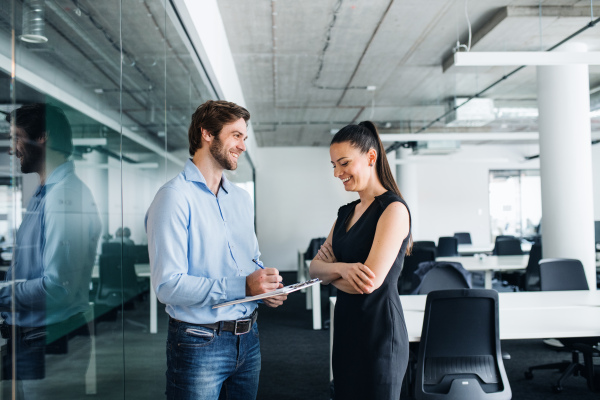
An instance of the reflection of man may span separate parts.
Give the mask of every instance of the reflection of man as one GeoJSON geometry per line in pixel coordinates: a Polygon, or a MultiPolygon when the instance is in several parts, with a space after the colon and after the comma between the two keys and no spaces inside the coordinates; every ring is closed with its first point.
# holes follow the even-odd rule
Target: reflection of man
{"type": "Polygon", "coordinates": [[[22,174],[37,173],[40,178],[40,185],[30,200],[17,233],[12,265],[7,274],[6,280],[16,282],[0,288],[0,308],[3,321],[1,332],[4,338],[8,339],[9,349],[16,345],[16,366],[15,370],[9,356],[4,364],[4,376],[10,379],[12,371],[19,380],[41,379],[45,377],[45,351],[52,345],[65,339],[64,335],[87,329],[83,314],[89,307],[89,285],[101,227],[98,212],[89,188],[75,175],[73,162],[67,160],[72,151],[71,128],[62,110],[53,106],[42,104],[25,105],[6,117],[13,125],[12,133],[16,139],[16,156],[20,160],[22,174]]]}
{"type": "MultiPolygon", "coordinates": [[[[159,190],[147,214],[146,221],[153,286],[160,301],[166,304],[166,311],[170,316],[167,343],[167,399],[218,399],[220,394],[228,399],[248,400],[256,397],[260,368],[260,350],[256,320],[256,302],[250,302],[214,309],[215,304],[273,290],[280,286],[281,277],[275,268],[259,269],[254,262],[260,255],[254,231],[253,206],[248,194],[225,178],[223,170],[236,170],[239,156],[245,151],[246,124],[250,117],[247,110],[235,104],[223,101],[207,101],[194,112],[189,130],[190,153],[193,158],[187,161],[183,171],[159,190]]],[[[271,308],[281,305],[286,296],[264,300],[271,308]]]]}

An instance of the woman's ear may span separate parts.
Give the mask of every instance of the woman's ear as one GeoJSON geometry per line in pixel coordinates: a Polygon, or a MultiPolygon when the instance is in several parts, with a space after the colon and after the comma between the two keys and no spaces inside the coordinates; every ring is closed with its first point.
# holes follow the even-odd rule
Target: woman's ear
{"type": "Polygon", "coordinates": [[[370,149],[368,153],[369,165],[369,166],[373,166],[376,164],[377,158],[377,153],[375,149],[370,149]]]}

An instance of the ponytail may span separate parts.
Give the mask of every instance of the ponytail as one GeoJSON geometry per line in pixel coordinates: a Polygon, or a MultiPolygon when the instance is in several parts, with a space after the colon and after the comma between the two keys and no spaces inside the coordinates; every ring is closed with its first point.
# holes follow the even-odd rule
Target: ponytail
{"type": "Polygon", "coordinates": [[[379,179],[382,184],[386,189],[395,193],[404,200],[394,178],[382,143],[375,125],[370,121],[364,121],[359,123],[359,126],[364,127],[373,137],[377,147],[374,148],[377,152],[376,168],[379,179]]]}

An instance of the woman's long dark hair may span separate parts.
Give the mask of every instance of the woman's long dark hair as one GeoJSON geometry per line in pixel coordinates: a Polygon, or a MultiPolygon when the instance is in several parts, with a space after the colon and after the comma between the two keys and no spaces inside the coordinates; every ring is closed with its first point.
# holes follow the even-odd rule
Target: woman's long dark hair
{"type": "MultiPolygon", "coordinates": [[[[392,174],[383,144],[379,136],[376,126],[370,121],[363,121],[356,125],[348,125],[338,131],[333,138],[330,144],[348,142],[362,153],[366,153],[371,149],[375,149],[377,153],[376,166],[377,175],[384,188],[397,194],[400,198],[404,199],[396,183],[392,174]]],[[[409,238],[406,254],[410,254],[412,247],[412,233],[409,238]]]]}

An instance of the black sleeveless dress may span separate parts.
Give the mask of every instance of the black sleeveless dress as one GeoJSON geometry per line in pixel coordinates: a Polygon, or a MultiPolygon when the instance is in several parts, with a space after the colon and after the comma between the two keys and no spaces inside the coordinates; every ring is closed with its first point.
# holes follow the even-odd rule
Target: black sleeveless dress
{"type": "MultiPolygon", "coordinates": [[[[397,286],[408,242],[409,234],[403,242],[398,255],[380,288],[369,294],[348,294],[338,289],[334,315],[334,338],[332,359],[335,395],[336,400],[361,399],[396,400],[400,398],[401,386],[408,362],[409,352],[409,342],[397,286]]],[[[379,218],[389,204],[397,201],[407,205],[396,193],[389,191],[377,197],[353,226],[346,232],[347,224],[359,200],[340,207],[332,238],[333,252],[338,262],[350,263],[366,261],[370,252],[379,218]]]]}

